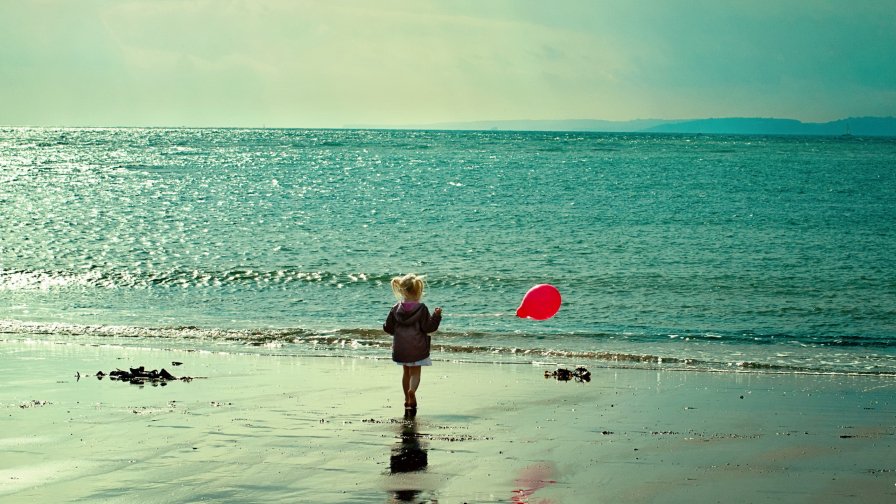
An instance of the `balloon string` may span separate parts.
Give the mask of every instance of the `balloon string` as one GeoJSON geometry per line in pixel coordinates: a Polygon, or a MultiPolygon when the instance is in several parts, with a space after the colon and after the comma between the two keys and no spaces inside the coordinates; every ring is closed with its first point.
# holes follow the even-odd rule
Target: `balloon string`
{"type": "Polygon", "coordinates": [[[453,318],[480,318],[493,317],[493,318],[509,316],[510,315],[514,315],[513,312],[489,313],[482,314],[482,313],[477,314],[475,313],[458,313],[450,312],[445,314],[445,316],[453,318]]]}

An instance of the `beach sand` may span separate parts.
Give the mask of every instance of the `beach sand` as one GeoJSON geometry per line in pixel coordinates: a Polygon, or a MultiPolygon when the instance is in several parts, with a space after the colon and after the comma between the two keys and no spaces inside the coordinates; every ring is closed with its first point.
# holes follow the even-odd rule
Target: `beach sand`
{"type": "Polygon", "coordinates": [[[555,367],[441,362],[423,370],[417,417],[405,420],[399,368],[387,360],[315,357],[273,357],[8,340],[0,343],[0,413],[3,427],[0,437],[0,500],[5,503],[46,502],[496,502],[506,503],[645,502],[829,502],[896,503],[896,379],[885,377],[787,375],[609,369],[598,363],[584,363],[593,374],[590,383],[560,382],[543,376],[555,367]],[[197,378],[190,382],[171,382],[167,386],[133,385],[92,377],[97,371],[142,366],[197,378]]]}

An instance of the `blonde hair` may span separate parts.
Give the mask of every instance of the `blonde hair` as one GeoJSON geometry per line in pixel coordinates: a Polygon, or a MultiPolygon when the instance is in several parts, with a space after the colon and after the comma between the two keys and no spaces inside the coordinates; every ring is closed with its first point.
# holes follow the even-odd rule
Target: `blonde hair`
{"type": "Polygon", "coordinates": [[[390,283],[393,292],[399,300],[419,301],[422,297],[424,293],[425,285],[424,276],[411,273],[403,276],[393,278],[390,283]]]}

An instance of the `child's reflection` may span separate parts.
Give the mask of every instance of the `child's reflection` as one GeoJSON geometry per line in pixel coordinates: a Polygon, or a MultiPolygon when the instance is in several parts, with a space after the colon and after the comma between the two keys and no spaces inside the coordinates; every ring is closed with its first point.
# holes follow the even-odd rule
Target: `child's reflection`
{"type": "MultiPolygon", "coordinates": [[[[421,443],[414,411],[409,409],[405,415],[405,420],[401,424],[399,444],[393,447],[390,459],[390,474],[396,474],[417,472],[426,470],[428,462],[427,452],[421,443]]],[[[402,502],[414,501],[421,492],[421,489],[403,489],[394,491],[395,500],[402,502]]]]}

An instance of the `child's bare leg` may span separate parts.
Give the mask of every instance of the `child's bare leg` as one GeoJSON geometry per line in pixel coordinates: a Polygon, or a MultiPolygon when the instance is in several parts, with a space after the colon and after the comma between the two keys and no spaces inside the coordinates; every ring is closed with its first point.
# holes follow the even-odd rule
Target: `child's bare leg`
{"type": "Polygon", "coordinates": [[[415,408],[417,404],[415,393],[420,383],[422,366],[405,367],[405,369],[409,369],[409,385],[407,391],[408,405],[415,408]]]}
{"type": "Polygon", "coordinates": [[[409,402],[410,400],[409,396],[410,378],[410,368],[407,366],[403,366],[402,386],[405,398],[404,406],[406,407],[409,406],[409,402]]]}

